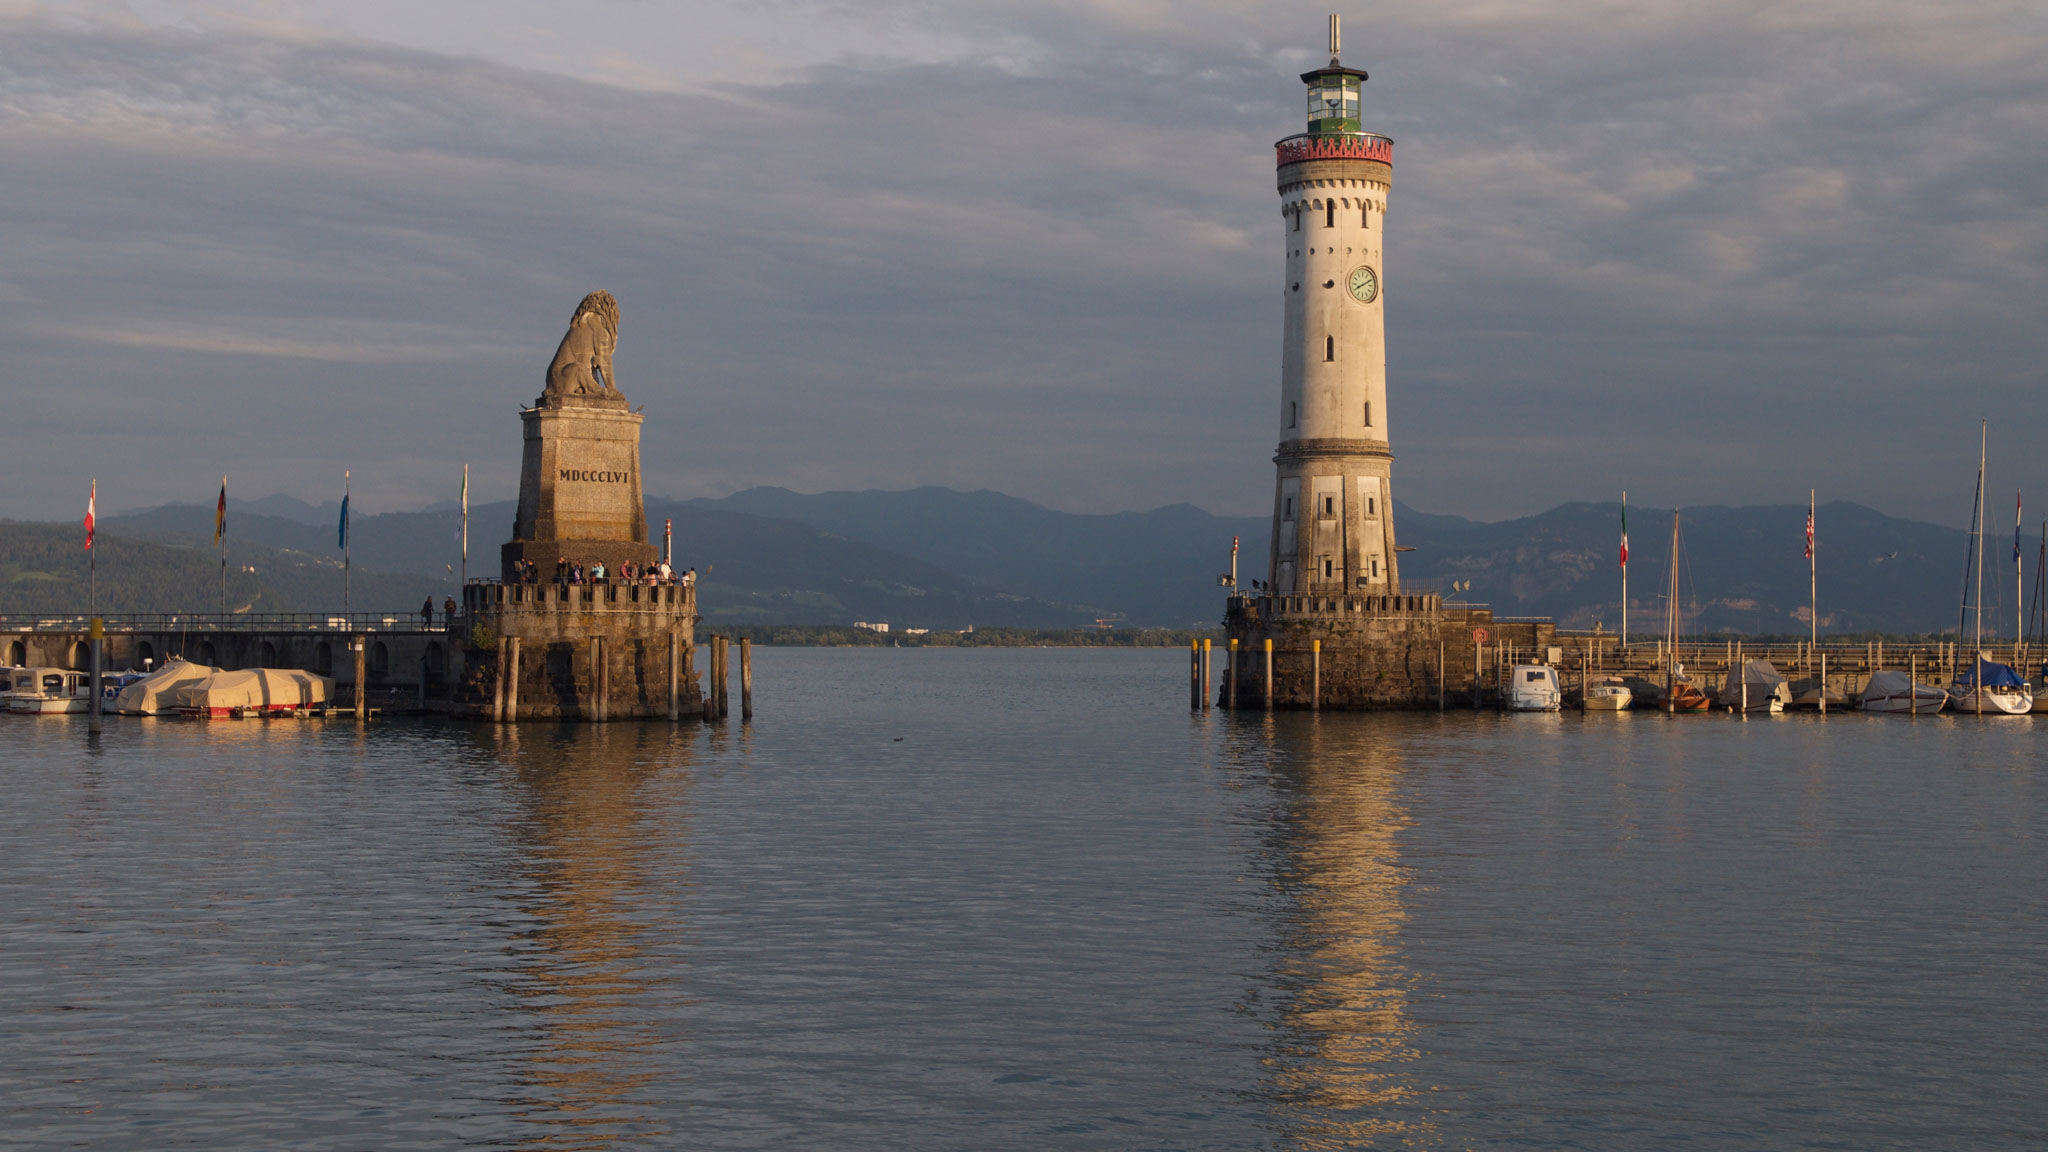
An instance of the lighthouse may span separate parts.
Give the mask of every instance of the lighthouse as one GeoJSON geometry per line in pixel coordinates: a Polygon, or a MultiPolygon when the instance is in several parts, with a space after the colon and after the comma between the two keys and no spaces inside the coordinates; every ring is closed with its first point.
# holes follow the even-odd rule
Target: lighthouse
{"type": "Polygon", "coordinates": [[[1362,129],[1364,70],[1342,65],[1339,17],[1330,16],[1328,66],[1302,74],[1307,100],[1305,131],[1282,139],[1275,146],[1285,255],[1283,344],[1269,582],[1280,595],[1397,595],[1400,591],[1391,500],[1391,454],[1386,386],[1384,238],[1393,140],[1362,129]]]}
{"type": "Polygon", "coordinates": [[[1338,17],[1330,17],[1328,65],[1300,75],[1306,89],[1306,129],[1276,142],[1276,173],[1284,251],[1283,324],[1270,562],[1265,587],[1247,590],[1231,582],[1224,617],[1229,659],[1218,699],[1226,708],[1439,708],[1500,698],[1501,680],[1515,659],[1554,659],[1555,626],[1546,620],[1495,621],[1485,605],[1445,602],[1436,588],[1401,581],[1392,504],[1390,415],[1386,387],[1385,236],[1393,141],[1363,128],[1365,71],[1341,63],[1338,17]]]}

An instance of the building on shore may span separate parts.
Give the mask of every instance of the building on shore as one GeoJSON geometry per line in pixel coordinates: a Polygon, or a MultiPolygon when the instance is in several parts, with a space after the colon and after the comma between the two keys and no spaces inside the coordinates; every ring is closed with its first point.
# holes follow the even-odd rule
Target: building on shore
{"type": "Polygon", "coordinates": [[[1386,379],[1385,244],[1394,141],[1363,129],[1364,70],[1341,64],[1337,20],[1331,17],[1330,63],[1300,76],[1307,88],[1307,130],[1276,143],[1277,182],[1285,247],[1283,343],[1269,570],[1259,590],[1233,589],[1226,606],[1225,629],[1236,651],[1236,704],[1262,707],[1268,696],[1277,707],[1381,708],[1432,707],[1478,690],[1503,646],[1541,654],[1555,636],[1549,621],[1497,621],[1484,609],[1445,603],[1439,590],[1403,586],[1393,510],[1391,428],[1386,379]]]}

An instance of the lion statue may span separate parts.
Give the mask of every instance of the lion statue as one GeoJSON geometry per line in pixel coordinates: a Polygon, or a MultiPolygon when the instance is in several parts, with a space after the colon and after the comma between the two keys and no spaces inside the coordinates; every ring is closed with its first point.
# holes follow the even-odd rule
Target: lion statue
{"type": "Polygon", "coordinates": [[[619,324],[619,309],[616,301],[608,292],[600,290],[587,295],[576,308],[567,331],[547,371],[546,386],[541,398],[542,404],[568,397],[589,397],[623,401],[623,396],[616,386],[612,365],[619,324]]]}

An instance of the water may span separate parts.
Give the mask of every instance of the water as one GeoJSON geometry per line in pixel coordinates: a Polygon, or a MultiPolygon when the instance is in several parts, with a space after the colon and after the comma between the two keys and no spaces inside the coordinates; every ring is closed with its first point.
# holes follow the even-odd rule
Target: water
{"type": "Polygon", "coordinates": [[[1182,652],[772,650],[759,652],[756,724],[492,728],[446,723],[112,721],[95,750],[79,718],[0,717],[0,1147],[571,1148],[2038,1148],[2048,1127],[2048,863],[2033,719],[1441,715],[1190,717],[1182,652]]]}

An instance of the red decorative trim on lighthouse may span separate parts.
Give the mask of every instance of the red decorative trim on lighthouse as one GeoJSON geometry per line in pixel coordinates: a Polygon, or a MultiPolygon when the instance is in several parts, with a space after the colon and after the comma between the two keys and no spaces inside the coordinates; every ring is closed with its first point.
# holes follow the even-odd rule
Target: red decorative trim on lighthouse
{"type": "Polygon", "coordinates": [[[1377,161],[1391,165],[1392,139],[1383,136],[1364,134],[1305,135],[1286,138],[1276,144],[1276,161],[1279,166],[1302,161],[1321,159],[1353,159],[1377,161]]]}

